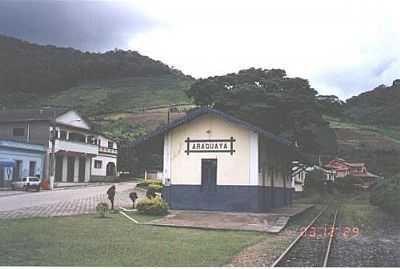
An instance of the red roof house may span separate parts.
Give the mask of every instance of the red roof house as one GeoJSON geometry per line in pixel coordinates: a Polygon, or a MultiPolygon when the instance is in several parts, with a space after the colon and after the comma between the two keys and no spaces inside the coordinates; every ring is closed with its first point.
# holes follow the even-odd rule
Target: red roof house
{"type": "Polygon", "coordinates": [[[324,167],[328,169],[335,170],[336,172],[336,177],[340,178],[348,176],[363,177],[379,177],[367,171],[367,169],[365,163],[352,163],[348,162],[343,159],[338,158],[333,160],[332,160],[327,164],[324,167]]]}

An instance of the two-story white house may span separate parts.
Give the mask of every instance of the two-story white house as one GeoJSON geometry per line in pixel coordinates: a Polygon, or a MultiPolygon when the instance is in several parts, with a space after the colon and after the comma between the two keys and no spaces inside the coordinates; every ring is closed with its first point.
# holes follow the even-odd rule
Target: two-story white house
{"type": "Polygon", "coordinates": [[[292,179],[292,188],[293,188],[295,192],[303,192],[304,190],[305,180],[307,173],[307,169],[306,165],[298,161],[292,161],[292,175],[291,173],[292,179]]]}
{"type": "Polygon", "coordinates": [[[111,180],[117,176],[117,162],[118,146],[113,140],[94,130],[89,120],[80,115],[79,113],[73,110],[59,109],[37,109],[35,110],[14,110],[0,111],[0,139],[5,139],[9,140],[42,145],[45,147],[46,151],[43,170],[42,179],[50,179],[50,168],[53,167],[53,171],[55,182],[78,182],[101,181],[111,180]],[[51,165],[52,155],[54,151],[54,166],[51,165]]]}

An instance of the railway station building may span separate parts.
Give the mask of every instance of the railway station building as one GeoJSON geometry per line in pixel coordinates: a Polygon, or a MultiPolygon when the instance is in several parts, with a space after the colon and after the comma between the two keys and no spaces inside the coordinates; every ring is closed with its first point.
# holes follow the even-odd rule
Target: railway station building
{"type": "Polygon", "coordinates": [[[291,205],[294,189],[291,183],[291,166],[296,150],[289,141],[232,116],[220,111],[206,107],[202,107],[188,112],[185,116],[157,129],[149,135],[138,140],[135,145],[143,146],[157,139],[163,150],[163,182],[165,186],[163,196],[167,201],[171,209],[230,211],[259,212],[267,212],[273,208],[291,205]]]}

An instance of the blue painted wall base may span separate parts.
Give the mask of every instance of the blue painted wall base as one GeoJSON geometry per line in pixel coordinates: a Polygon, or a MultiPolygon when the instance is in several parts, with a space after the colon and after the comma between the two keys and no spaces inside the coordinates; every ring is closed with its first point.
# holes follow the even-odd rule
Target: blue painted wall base
{"type": "Polygon", "coordinates": [[[173,185],[164,187],[163,196],[167,201],[171,209],[184,210],[202,210],[219,211],[242,212],[268,212],[270,209],[290,205],[292,202],[294,189],[289,188],[285,189],[281,187],[243,186],[217,186],[216,191],[212,192],[202,190],[201,185],[173,185]]]}

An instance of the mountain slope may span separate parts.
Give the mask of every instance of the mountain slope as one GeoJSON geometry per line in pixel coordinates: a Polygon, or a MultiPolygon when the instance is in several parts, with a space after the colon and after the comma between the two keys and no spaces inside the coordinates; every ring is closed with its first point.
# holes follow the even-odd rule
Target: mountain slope
{"type": "Polygon", "coordinates": [[[93,116],[118,112],[134,111],[142,109],[143,107],[165,105],[179,103],[189,103],[190,101],[184,92],[189,88],[194,80],[183,77],[180,78],[170,74],[148,77],[131,77],[117,80],[97,81],[88,82],[56,94],[41,98],[37,103],[31,105],[43,105],[68,106],[77,110],[89,116],[93,116]]]}
{"type": "Polygon", "coordinates": [[[191,79],[177,70],[170,68],[169,66],[133,51],[116,50],[103,53],[96,53],[82,52],[76,49],[37,45],[16,39],[0,35],[0,93],[0,107],[16,107],[31,104],[44,96],[55,95],[89,81],[108,80],[137,77],[156,77],[169,75],[177,79],[191,79]]]}
{"type": "Polygon", "coordinates": [[[354,121],[368,124],[390,126],[400,125],[400,117],[396,116],[400,114],[400,80],[395,80],[391,86],[381,85],[371,91],[363,93],[357,96],[353,97],[346,101],[345,108],[345,114],[354,121]]]}
{"type": "Polygon", "coordinates": [[[330,123],[331,128],[333,128],[336,134],[338,146],[338,156],[356,162],[365,162],[370,170],[375,173],[388,177],[392,176],[400,172],[400,127],[380,127],[372,125],[361,124],[330,117],[325,117],[330,123]]]}

